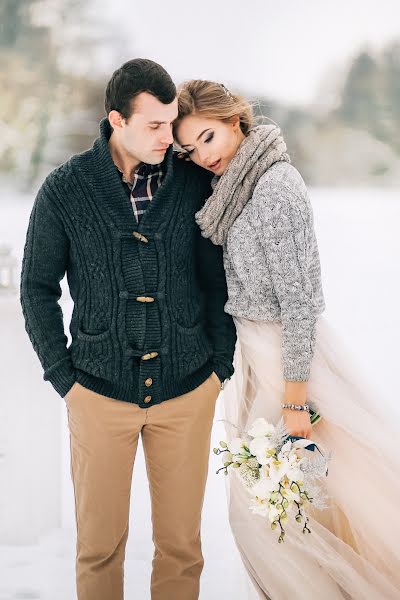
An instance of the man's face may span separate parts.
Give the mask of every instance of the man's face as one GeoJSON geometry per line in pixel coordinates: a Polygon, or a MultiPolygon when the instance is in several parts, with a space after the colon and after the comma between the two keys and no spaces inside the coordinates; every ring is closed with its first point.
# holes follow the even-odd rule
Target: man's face
{"type": "Polygon", "coordinates": [[[118,131],[118,142],[129,155],[139,162],[150,164],[158,164],[162,162],[169,145],[173,143],[172,128],[172,123],[178,116],[177,99],[169,104],[164,104],[152,95],[145,91],[135,98],[134,103],[134,112],[129,118],[123,120],[123,125],[118,131]]]}

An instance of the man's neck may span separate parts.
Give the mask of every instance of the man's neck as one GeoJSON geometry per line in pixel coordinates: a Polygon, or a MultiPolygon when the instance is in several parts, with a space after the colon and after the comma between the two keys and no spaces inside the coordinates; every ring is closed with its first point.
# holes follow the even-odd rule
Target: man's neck
{"type": "Polygon", "coordinates": [[[133,177],[133,174],[138,168],[141,164],[141,162],[136,160],[132,155],[130,155],[121,148],[116,141],[115,137],[112,133],[108,143],[112,159],[117,168],[123,173],[124,177],[127,181],[132,181],[133,177]]]}

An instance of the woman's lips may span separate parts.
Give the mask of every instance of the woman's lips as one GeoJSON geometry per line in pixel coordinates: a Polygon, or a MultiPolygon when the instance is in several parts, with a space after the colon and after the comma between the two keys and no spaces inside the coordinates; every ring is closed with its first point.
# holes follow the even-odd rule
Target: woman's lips
{"type": "Polygon", "coordinates": [[[220,158],[219,160],[209,165],[208,164],[208,169],[212,170],[216,170],[220,166],[221,160],[220,158]]]}

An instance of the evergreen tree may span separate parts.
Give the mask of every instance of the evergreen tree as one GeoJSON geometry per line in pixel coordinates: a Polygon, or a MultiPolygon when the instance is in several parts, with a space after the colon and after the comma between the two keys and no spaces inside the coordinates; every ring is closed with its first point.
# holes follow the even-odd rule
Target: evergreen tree
{"type": "Polygon", "coordinates": [[[368,52],[364,51],[356,57],[351,66],[344,85],[341,97],[341,104],[338,113],[344,122],[353,127],[369,130],[375,134],[379,133],[379,127],[378,122],[380,70],[377,62],[368,52]]]}

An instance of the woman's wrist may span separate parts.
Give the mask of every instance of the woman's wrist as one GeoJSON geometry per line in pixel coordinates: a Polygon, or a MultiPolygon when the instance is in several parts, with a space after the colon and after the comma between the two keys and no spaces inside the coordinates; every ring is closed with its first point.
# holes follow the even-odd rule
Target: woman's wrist
{"type": "Polygon", "coordinates": [[[309,405],[305,403],[301,404],[295,403],[289,403],[285,402],[281,404],[282,408],[282,409],[286,409],[294,411],[305,411],[309,413],[310,409],[309,405]]]}
{"type": "Polygon", "coordinates": [[[284,396],[282,402],[290,404],[302,405],[306,404],[307,398],[307,383],[305,382],[285,381],[285,387],[284,396]]]}

